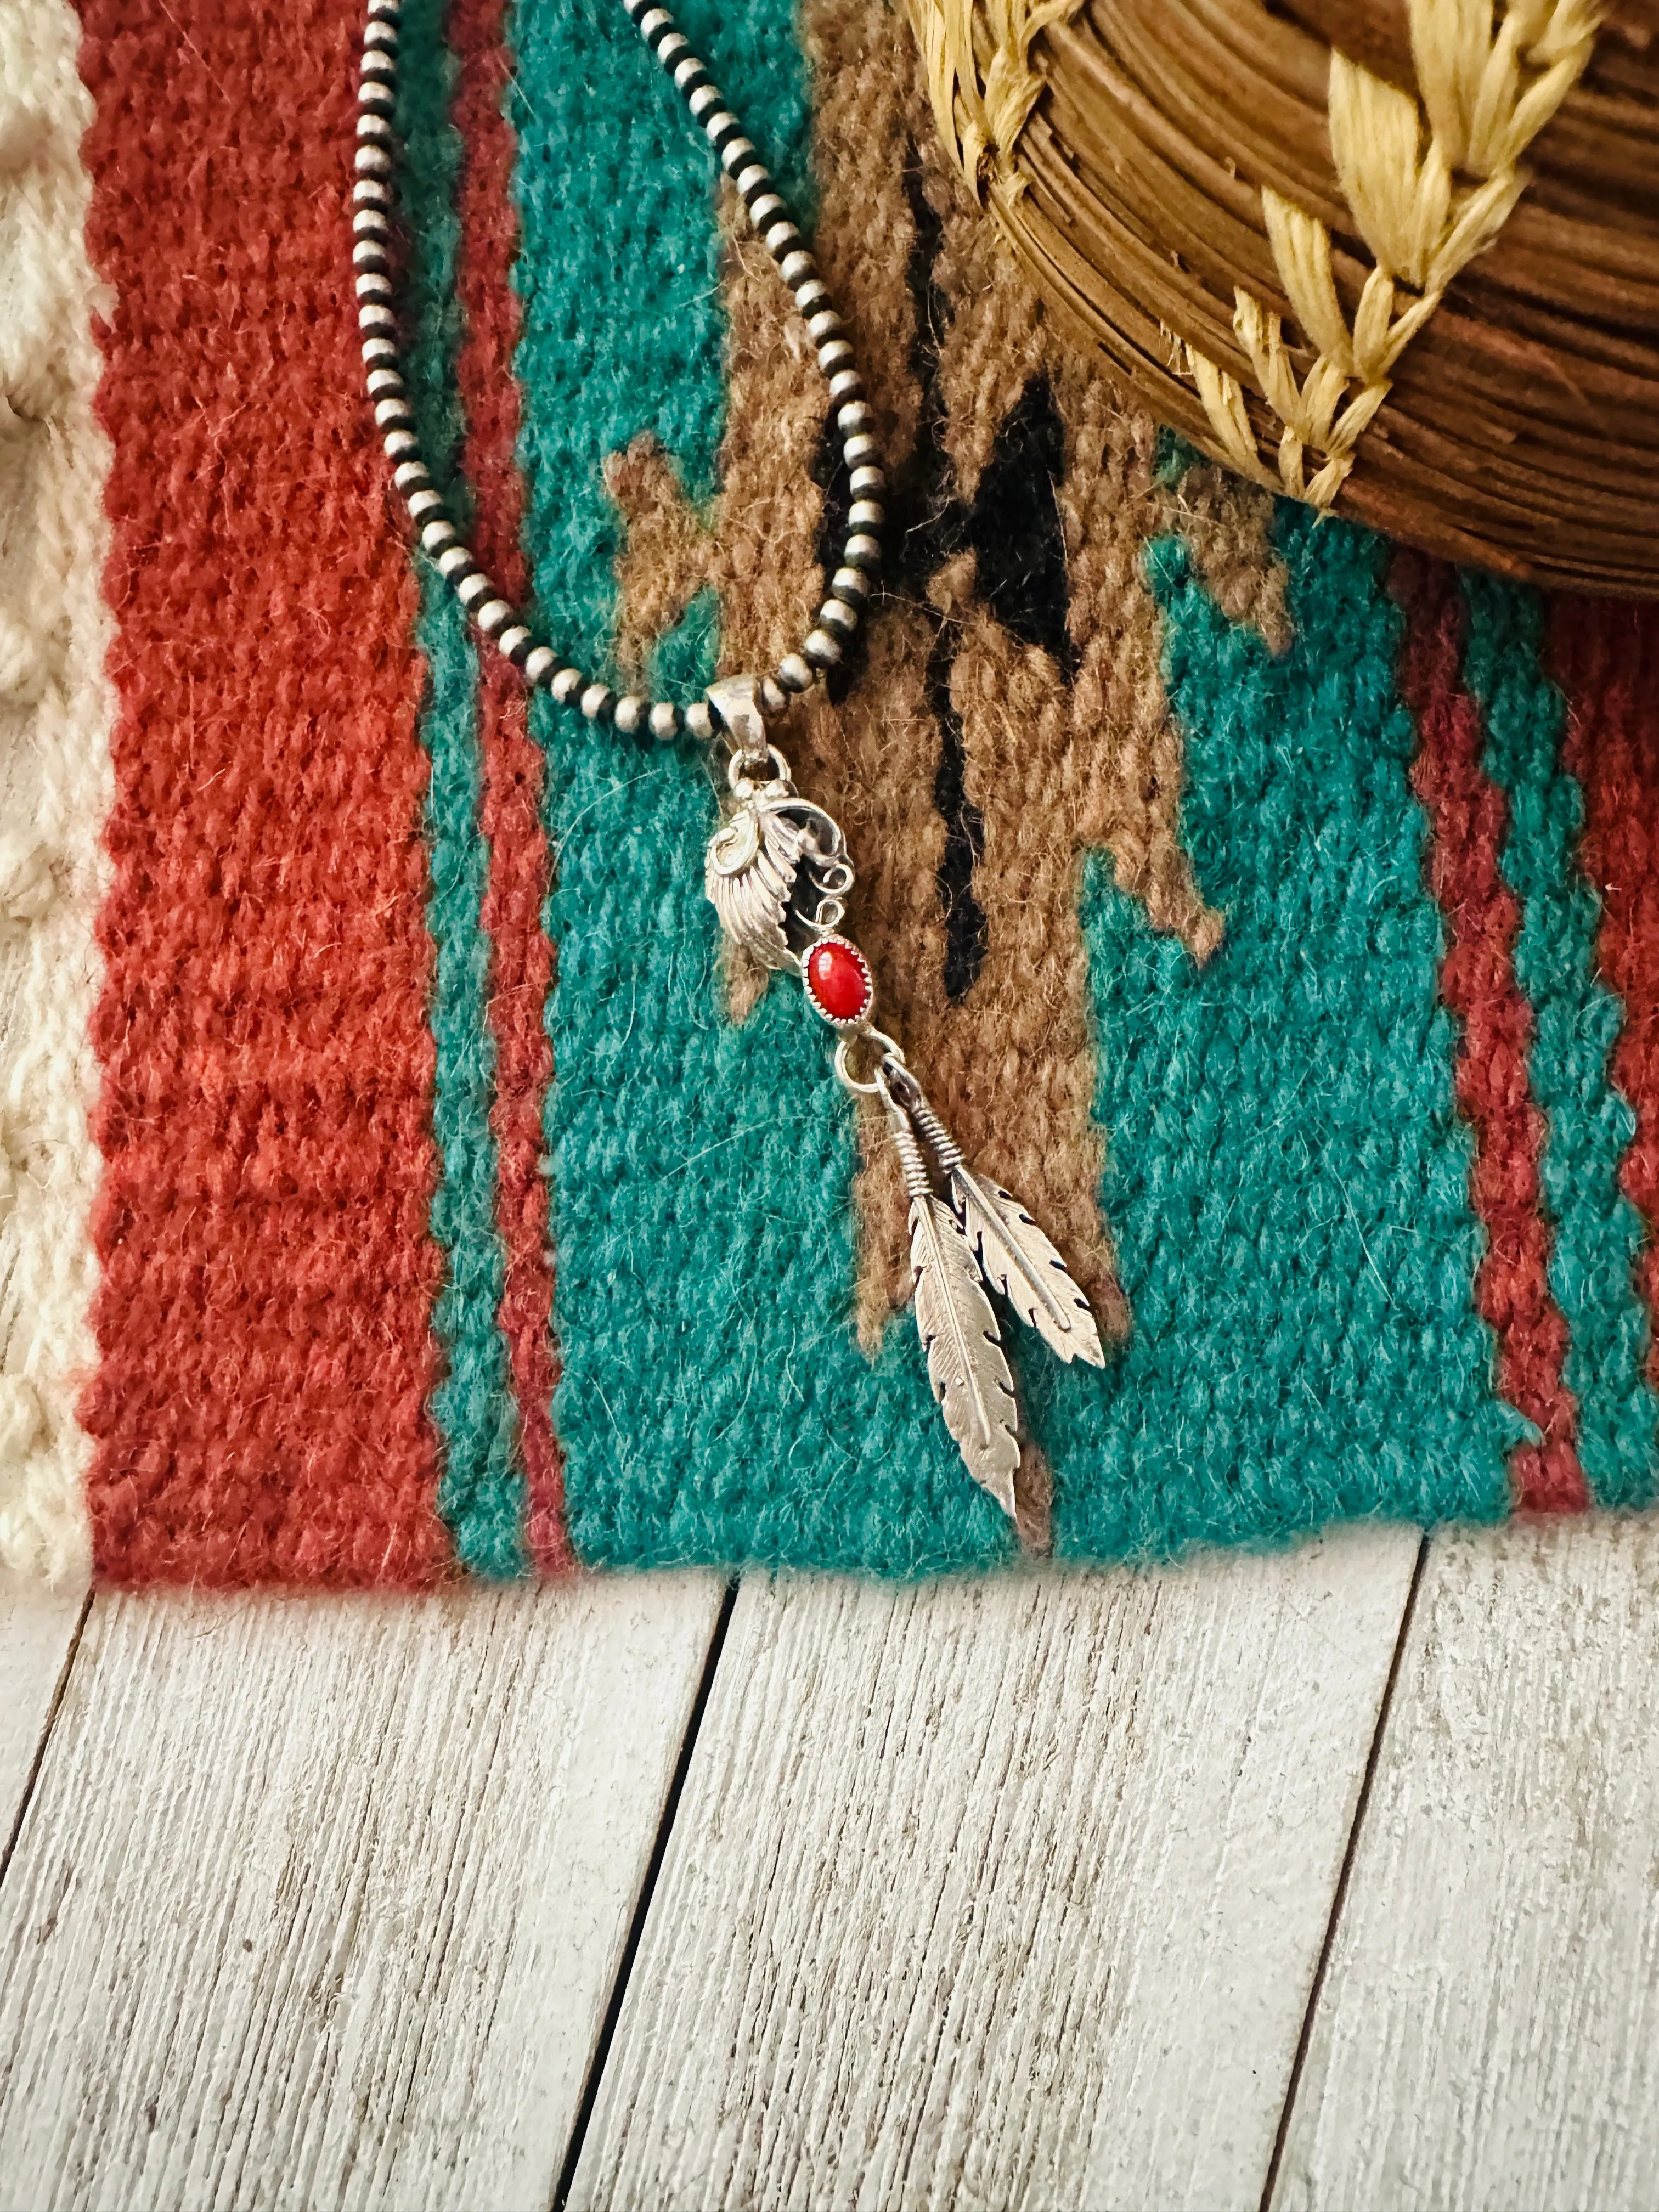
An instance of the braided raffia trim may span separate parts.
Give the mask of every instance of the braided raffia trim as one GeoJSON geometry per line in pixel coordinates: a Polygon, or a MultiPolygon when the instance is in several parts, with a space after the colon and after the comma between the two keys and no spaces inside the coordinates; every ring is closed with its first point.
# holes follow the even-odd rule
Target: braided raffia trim
{"type": "MultiPolygon", "coordinates": [[[[1397,358],[1431,315],[1454,276],[1495,239],[1528,180],[1520,157],[1588,64],[1600,13],[1595,0],[1513,0],[1495,19],[1490,0],[1410,0],[1410,30],[1419,94],[1415,99],[1332,51],[1328,88],[1329,136],[1343,193],[1373,264],[1350,327],[1332,279],[1330,234],[1323,223],[1266,187],[1261,200],[1274,261],[1301,329],[1318,354],[1299,384],[1282,337],[1281,318],[1239,287],[1233,327],[1252,364],[1263,396],[1283,426],[1277,453],[1277,485],[1322,509],[1329,507],[1352,466],[1358,440],[1388,396],[1397,358]]],[[[1235,469],[1272,485],[1276,476],[1261,460],[1237,380],[1184,342],[1181,349],[1220,447],[1235,469]]]]}
{"type": "Polygon", "coordinates": [[[1025,188],[1013,160],[1015,148],[1042,87],[1029,60],[1032,42],[1045,27],[1074,16],[1085,0],[903,0],[923,60],[935,122],[943,143],[981,205],[988,198],[1009,205],[1025,188]]]}

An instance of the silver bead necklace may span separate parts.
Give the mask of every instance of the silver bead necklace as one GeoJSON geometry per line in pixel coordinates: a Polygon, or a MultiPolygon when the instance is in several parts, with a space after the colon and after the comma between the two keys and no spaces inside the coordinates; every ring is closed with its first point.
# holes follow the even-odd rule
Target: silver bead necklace
{"type": "Polygon", "coordinates": [[[843,655],[879,571],[885,481],[871,411],[847,331],[782,195],[667,10],[648,0],[619,0],[717,155],[804,318],[827,385],[853,495],[840,564],[803,641],[768,675],[725,678],[685,706],[613,690],[563,659],[499,592],[466,544],[427,468],[399,361],[390,248],[396,215],[394,126],[400,0],[367,0],[352,191],[355,284],[368,401],[418,539],[483,638],[537,688],[629,738],[694,739],[723,757],[728,803],[705,856],[705,889],[728,939],[768,967],[797,973],[813,1011],[837,1033],[834,1072],[847,1091],[878,1099],[887,1117],[908,1190],[915,1310],[934,1395],[969,1471],[1012,1516],[1020,1453],[1018,1407],[988,1285],[1062,1358],[1104,1364],[1096,1320],[1056,1250],[1016,1198],[971,1169],[927,1099],[896,1041],[874,1024],[875,984],[862,951],[839,927],[855,876],[839,825],[799,793],[769,728],[843,655]]]}

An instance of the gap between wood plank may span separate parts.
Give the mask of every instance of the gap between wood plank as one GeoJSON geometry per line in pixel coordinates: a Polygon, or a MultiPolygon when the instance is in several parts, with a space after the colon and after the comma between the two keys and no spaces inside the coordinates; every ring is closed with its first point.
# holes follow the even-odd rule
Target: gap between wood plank
{"type": "Polygon", "coordinates": [[[550,2212],[563,2212],[568,2201],[654,1892],[657,1886],[699,1734],[724,1649],[740,1584],[734,1578],[724,1590],[701,1677],[613,1984],[550,2205],[550,2212]]]}
{"type": "Polygon", "coordinates": [[[1341,1918],[1412,1624],[1428,1559],[1431,1537],[1425,1530],[1420,1540],[1381,1699],[1368,1757],[1291,2065],[1261,2199],[1261,2212],[1271,2212],[1291,2118],[1338,1928],[1341,1918]]]}
{"type": "MultiPolygon", "coordinates": [[[[888,2205],[1191,2206],[1194,2212],[1255,2212],[1420,1546],[1418,1530],[1370,1528],[1269,1559],[1216,1554],[1143,1575],[1048,1572],[921,1589],[789,1577],[744,1582],[564,2211],[787,2203],[797,2212],[888,2205]]],[[[1364,1832],[1373,1834],[1389,1762],[1382,1757],[1364,1832]]],[[[1392,1744],[1411,1674],[1404,1670],[1389,1727],[1392,1744]]],[[[1364,1889],[1359,1853],[1344,1929],[1364,1889]]]]}
{"type": "Polygon", "coordinates": [[[62,1708],[70,1675],[82,1641],[94,1601],[94,1592],[88,1588],[80,1608],[25,1777],[15,1814],[0,1859],[0,1886],[3,1884],[15,1852],[42,1769],[46,1750],[62,1708]]]}

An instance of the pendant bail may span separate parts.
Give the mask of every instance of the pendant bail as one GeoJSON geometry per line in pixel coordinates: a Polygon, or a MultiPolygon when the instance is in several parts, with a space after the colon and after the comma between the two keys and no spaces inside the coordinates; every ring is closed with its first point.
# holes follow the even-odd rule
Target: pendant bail
{"type": "Polygon", "coordinates": [[[770,750],[757,678],[746,675],[721,679],[708,687],[704,695],[715,720],[728,738],[733,761],[748,764],[765,762],[770,750]]]}

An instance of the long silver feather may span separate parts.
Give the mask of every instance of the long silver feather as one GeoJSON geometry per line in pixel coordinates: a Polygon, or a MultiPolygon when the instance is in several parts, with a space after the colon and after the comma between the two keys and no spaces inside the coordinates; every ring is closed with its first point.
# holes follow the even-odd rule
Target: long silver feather
{"type": "Polygon", "coordinates": [[[909,1207],[910,1251],[915,1317],[933,1392],[969,1472],[1012,1519],[1015,1514],[1015,1480],[1020,1458],[1013,1384],[973,1252],[953,1212],[929,1188],[921,1151],[906,1120],[896,1115],[893,1132],[904,1164],[909,1207]]]}
{"type": "Polygon", "coordinates": [[[911,1110],[949,1180],[951,1204],[987,1279],[1063,1362],[1079,1359],[1103,1368],[1105,1358],[1096,1320],[1084,1294],[1070,1275],[1057,1249],[1016,1195],[968,1167],[963,1154],[925,1098],[918,1097],[911,1110]]]}
{"type": "Polygon", "coordinates": [[[1103,1368],[1105,1357],[1096,1320],[1084,1294],[1070,1275],[1059,1252],[1015,1195],[960,1164],[950,1170],[952,1204],[988,1281],[1008,1299],[1021,1319],[1036,1331],[1063,1362],[1078,1358],[1103,1368]]]}

